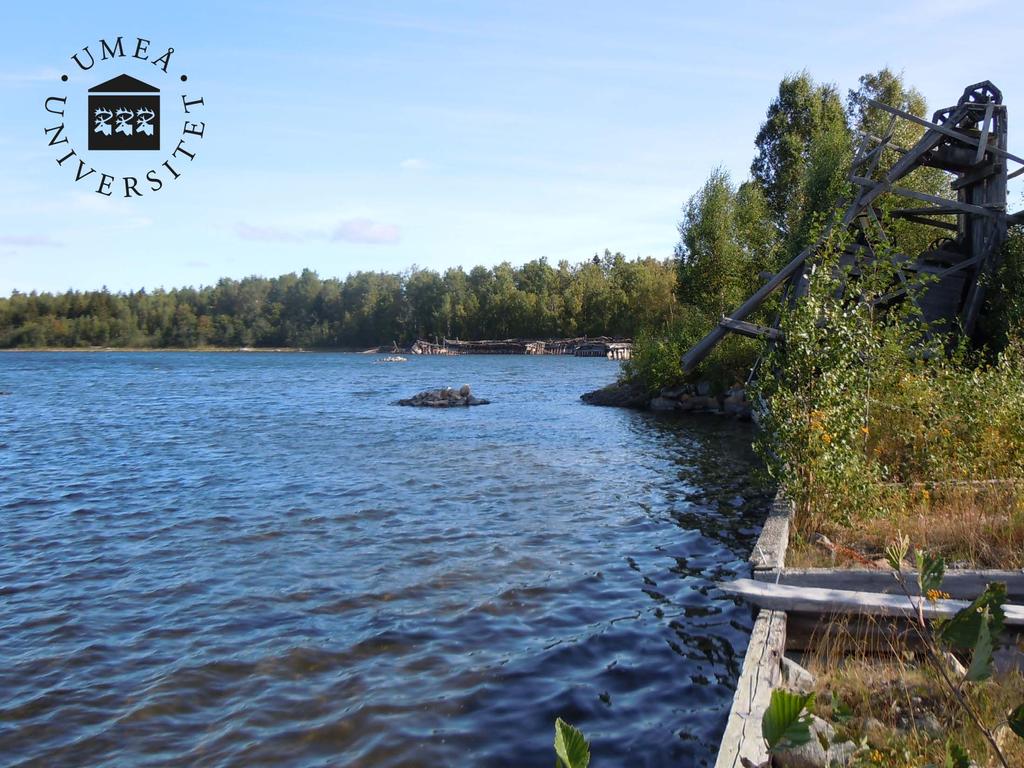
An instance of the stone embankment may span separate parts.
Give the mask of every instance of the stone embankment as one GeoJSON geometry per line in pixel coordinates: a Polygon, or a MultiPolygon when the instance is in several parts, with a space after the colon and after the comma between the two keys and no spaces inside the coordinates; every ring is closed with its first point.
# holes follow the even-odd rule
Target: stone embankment
{"type": "Polygon", "coordinates": [[[653,398],[645,388],[633,382],[625,382],[612,385],[580,396],[583,401],[595,405],[644,409],[661,412],[700,412],[730,415],[740,420],[750,420],[752,412],[751,404],[747,398],[745,388],[741,385],[736,385],[719,394],[713,394],[709,382],[663,389],[653,398]]]}

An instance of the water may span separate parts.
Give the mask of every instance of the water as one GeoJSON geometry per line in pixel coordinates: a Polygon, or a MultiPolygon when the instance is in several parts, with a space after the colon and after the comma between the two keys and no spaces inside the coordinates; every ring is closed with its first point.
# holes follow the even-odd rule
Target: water
{"type": "Polygon", "coordinates": [[[553,720],[560,714],[592,738],[596,767],[712,764],[751,626],[751,611],[719,593],[711,581],[741,575],[768,501],[753,481],[749,429],[718,417],[680,419],[583,405],[578,395],[614,379],[617,364],[595,359],[504,357],[421,358],[402,364],[375,364],[366,356],[303,354],[0,354],[0,452],[0,765],[532,766],[553,764],[553,720]],[[452,412],[388,405],[425,387],[466,382],[492,405],[452,412]]]}

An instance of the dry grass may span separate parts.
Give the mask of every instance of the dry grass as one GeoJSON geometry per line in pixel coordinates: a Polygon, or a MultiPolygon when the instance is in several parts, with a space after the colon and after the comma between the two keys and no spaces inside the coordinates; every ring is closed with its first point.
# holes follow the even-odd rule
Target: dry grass
{"type": "Polygon", "coordinates": [[[900,532],[909,536],[913,546],[943,555],[952,567],[1019,569],[1024,567],[1024,490],[1020,484],[979,483],[971,485],[955,485],[942,487],[886,488],[880,494],[882,512],[872,517],[858,519],[851,527],[828,521],[811,522],[797,514],[786,563],[792,567],[845,567],[863,565],[854,558],[843,553],[835,554],[821,546],[811,543],[817,533],[823,534],[836,544],[849,548],[871,560],[881,558],[886,545],[896,540],[900,532]]]}
{"type": "MultiPolygon", "coordinates": [[[[869,621],[855,627],[842,618],[835,619],[810,643],[816,650],[803,660],[816,679],[816,713],[835,725],[838,740],[850,739],[865,746],[858,754],[853,766],[897,766],[904,768],[945,764],[946,738],[966,747],[980,766],[999,765],[982,735],[946,690],[937,671],[928,662],[914,628],[892,631],[894,625],[869,621]]],[[[994,733],[1011,766],[1024,766],[1024,742],[1003,725],[1007,713],[1024,700],[1024,677],[1018,669],[995,674],[992,680],[963,686],[966,693],[994,733]]]]}

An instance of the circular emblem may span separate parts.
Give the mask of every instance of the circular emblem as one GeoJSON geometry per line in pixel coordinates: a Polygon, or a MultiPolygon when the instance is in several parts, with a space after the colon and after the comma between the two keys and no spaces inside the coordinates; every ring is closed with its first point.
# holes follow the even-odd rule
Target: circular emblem
{"type": "Polygon", "coordinates": [[[69,57],[67,69],[60,77],[60,91],[46,98],[44,106],[48,122],[43,132],[57,164],[71,181],[103,196],[143,197],[165,189],[183,176],[199,154],[206,127],[203,96],[197,94],[189,74],[179,69],[174,47],[158,47],[145,37],[125,38],[119,36],[111,42],[106,39],[85,46],[69,57]]]}

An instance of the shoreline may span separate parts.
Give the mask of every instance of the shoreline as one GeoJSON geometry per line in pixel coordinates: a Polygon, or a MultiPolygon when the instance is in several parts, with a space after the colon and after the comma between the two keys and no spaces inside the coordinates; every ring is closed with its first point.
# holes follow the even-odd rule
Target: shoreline
{"type": "Polygon", "coordinates": [[[34,347],[0,348],[0,353],[100,353],[117,352],[134,353],[157,352],[194,353],[275,353],[325,352],[348,353],[364,353],[364,350],[334,348],[312,349],[285,347],[251,348],[225,347],[205,347],[177,347],[34,347]]]}

